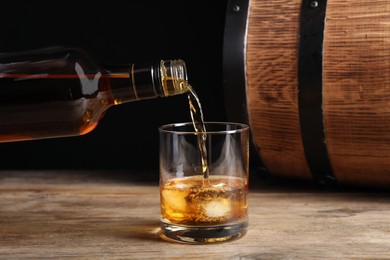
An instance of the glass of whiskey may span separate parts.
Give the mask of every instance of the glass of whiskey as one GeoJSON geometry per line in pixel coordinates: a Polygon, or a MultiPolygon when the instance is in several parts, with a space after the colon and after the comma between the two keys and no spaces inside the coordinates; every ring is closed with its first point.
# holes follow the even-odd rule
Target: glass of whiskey
{"type": "Polygon", "coordinates": [[[204,123],[205,132],[196,132],[192,123],[184,123],[164,125],[159,128],[160,140],[160,184],[161,228],[160,235],[164,240],[186,243],[199,244],[230,241],[245,235],[248,225],[248,188],[249,166],[249,127],[244,124],[225,122],[208,122],[204,123]]]}

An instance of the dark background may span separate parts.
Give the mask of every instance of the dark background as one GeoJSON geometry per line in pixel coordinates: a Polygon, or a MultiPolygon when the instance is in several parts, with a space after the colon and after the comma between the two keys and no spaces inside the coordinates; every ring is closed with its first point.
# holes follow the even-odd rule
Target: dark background
{"type": "MultiPolygon", "coordinates": [[[[101,64],[120,64],[141,61],[182,58],[186,62],[190,84],[194,87],[202,103],[206,121],[222,121],[226,119],[224,104],[222,80],[222,54],[224,26],[227,1],[177,1],[173,0],[161,1],[141,0],[143,1],[109,1],[93,2],[51,1],[47,3],[36,1],[11,1],[2,4],[0,17],[1,29],[0,52],[22,51],[52,46],[70,46],[79,47],[87,51],[101,64]]],[[[168,123],[191,121],[186,94],[177,96],[134,102],[110,108],[95,130],[84,136],[6,143],[0,143],[0,169],[110,169],[117,170],[140,169],[158,169],[158,126],[168,123]]]]}

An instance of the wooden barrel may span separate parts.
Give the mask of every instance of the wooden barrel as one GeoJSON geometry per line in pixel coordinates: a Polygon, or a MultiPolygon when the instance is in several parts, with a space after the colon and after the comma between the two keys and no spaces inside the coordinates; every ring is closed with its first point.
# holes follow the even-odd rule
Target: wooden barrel
{"type": "Polygon", "coordinates": [[[313,178],[320,182],[334,182],[340,184],[390,188],[390,1],[378,0],[320,0],[316,1],[294,0],[290,1],[278,0],[256,0],[246,1],[232,0],[228,2],[225,28],[224,49],[224,87],[227,113],[230,120],[247,122],[251,127],[255,153],[260,165],[269,173],[278,176],[309,179],[313,178]]]}

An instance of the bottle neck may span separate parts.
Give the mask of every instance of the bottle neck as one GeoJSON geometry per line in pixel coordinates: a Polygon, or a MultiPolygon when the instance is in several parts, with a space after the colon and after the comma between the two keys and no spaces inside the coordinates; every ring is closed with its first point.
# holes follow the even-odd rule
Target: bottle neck
{"type": "Polygon", "coordinates": [[[165,97],[185,93],[188,89],[188,85],[186,69],[184,61],[180,60],[163,60],[163,61],[152,63],[139,64],[135,63],[134,64],[112,67],[107,70],[107,73],[110,84],[111,91],[113,96],[114,104],[119,104],[127,102],[160,97],[165,97]]]}

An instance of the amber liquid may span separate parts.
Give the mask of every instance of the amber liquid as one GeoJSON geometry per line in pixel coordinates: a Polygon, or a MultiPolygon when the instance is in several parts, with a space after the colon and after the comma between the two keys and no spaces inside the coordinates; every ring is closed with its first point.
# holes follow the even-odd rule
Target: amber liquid
{"type": "Polygon", "coordinates": [[[194,90],[191,85],[187,84],[189,105],[192,121],[195,131],[198,135],[198,147],[200,155],[202,167],[201,166],[203,177],[204,185],[208,184],[209,171],[208,162],[207,148],[206,143],[207,137],[206,130],[202,108],[200,101],[197,94],[194,90]]]}
{"type": "Polygon", "coordinates": [[[79,135],[87,133],[94,129],[107,108],[113,104],[114,100],[109,89],[109,77],[115,78],[130,77],[126,74],[120,75],[103,75],[99,73],[95,75],[61,74],[4,74],[0,73],[0,142],[15,141],[58,137],[79,135]]]}
{"type": "Polygon", "coordinates": [[[168,181],[161,189],[161,204],[162,220],[166,223],[170,223],[193,226],[200,225],[217,225],[229,223],[240,220],[246,217],[247,213],[247,190],[248,188],[246,179],[228,176],[210,176],[208,186],[204,185],[202,176],[191,176],[193,177],[178,178],[168,181]]]}

